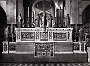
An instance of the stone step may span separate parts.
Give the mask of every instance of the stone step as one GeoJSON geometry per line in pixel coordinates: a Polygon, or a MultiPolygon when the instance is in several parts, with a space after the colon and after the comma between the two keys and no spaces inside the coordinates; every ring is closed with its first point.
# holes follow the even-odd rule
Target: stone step
{"type": "Polygon", "coordinates": [[[63,63],[61,62],[67,62],[65,63],[70,62],[77,62],[82,63],[80,62],[86,63],[87,61],[87,53],[70,53],[68,54],[54,54],[54,57],[41,57],[43,58],[39,57],[37,58],[36,56],[35,58],[33,54],[3,54],[2,57],[1,62],[4,63],[24,63],[22,62],[27,63],[33,63],[33,62],[37,63],[37,62],[41,63],[42,61],[42,63],[46,62],[50,62],[48,63],[53,62],[55,63],[56,62],[60,63],[59,62],[63,63]]]}
{"type": "Polygon", "coordinates": [[[38,63],[40,64],[36,63],[37,64],[33,63],[29,63],[25,64],[21,63],[23,64],[13,63],[1,63],[0,66],[90,66],[90,63],[40,63],[42,64],[38,63]]]}

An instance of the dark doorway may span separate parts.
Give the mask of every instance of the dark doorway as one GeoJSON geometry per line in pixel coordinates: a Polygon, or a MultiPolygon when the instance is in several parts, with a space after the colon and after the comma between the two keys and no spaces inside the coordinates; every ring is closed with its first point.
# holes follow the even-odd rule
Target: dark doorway
{"type": "Polygon", "coordinates": [[[83,30],[84,34],[88,34],[86,36],[86,42],[87,40],[86,47],[86,51],[88,46],[90,47],[90,5],[89,5],[83,10],[82,14],[82,18],[83,26],[82,24],[83,28],[84,32],[83,30]]]}
{"type": "Polygon", "coordinates": [[[90,5],[88,5],[84,10],[82,13],[82,20],[83,24],[90,22],[90,5]]]}
{"type": "Polygon", "coordinates": [[[0,5],[0,60],[1,58],[3,48],[3,44],[2,43],[4,40],[4,30],[7,24],[7,19],[6,14],[2,7],[0,5]]]}

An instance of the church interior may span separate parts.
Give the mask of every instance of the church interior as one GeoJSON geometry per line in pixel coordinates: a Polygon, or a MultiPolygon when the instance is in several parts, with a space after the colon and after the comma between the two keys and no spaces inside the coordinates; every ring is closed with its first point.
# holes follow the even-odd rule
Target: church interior
{"type": "Polygon", "coordinates": [[[38,63],[45,62],[43,63],[55,62],[53,63],[60,62],[81,62],[85,63],[90,62],[90,0],[0,0],[0,62],[5,63],[16,63],[20,62],[20,63],[24,62],[38,63]]]}

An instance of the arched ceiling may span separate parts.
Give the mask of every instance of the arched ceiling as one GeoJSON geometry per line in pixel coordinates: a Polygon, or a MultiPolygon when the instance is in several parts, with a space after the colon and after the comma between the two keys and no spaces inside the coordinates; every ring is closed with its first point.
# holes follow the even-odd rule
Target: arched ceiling
{"type": "MultiPolygon", "coordinates": [[[[38,1],[44,1],[42,0],[23,0],[24,7],[25,6],[29,4],[34,5],[32,4],[36,2],[36,1],[40,2],[38,1]]],[[[57,1],[55,0],[45,0],[48,1],[54,4],[54,1],[57,1]]]]}
{"type": "Polygon", "coordinates": [[[90,22],[90,5],[89,5],[83,10],[82,15],[82,20],[83,24],[90,22]]]}
{"type": "Polygon", "coordinates": [[[47,1],[53,4],[54,7],[56,2],[58,5],[59,3],[59,7],[62,2],[62,4],[66,1],[64,0],[23,0],[23,2],[24,6],[23,4],[24,8],[26,6],[32,7],[34,3],[34,7],[35,5],[35,4],[41,1],[47,1]]]}
{"type": "Polygon", "coordinates": [[[49,10],[49,9],[53,8],[53,4],[51,2],[47,1],[46,0],[43,4],[43,1],[41,1],[35,4],[37,5],[33,6],[36,7],[38,9],[43,10],[43,7],[45,7],[45,11],[49,10]]]}

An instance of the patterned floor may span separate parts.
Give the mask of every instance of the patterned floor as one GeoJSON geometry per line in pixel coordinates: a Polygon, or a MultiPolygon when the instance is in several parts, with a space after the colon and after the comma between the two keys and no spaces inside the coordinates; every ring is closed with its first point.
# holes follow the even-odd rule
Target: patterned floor
{"type": "Polygon", "coordinates": [[[38,63],[40,64],[34,63],[26,63],[28,64],[21,63],[23,64],[17,63],[1,63],[0,66],[90,66],[90,63],[38,63]]]}

